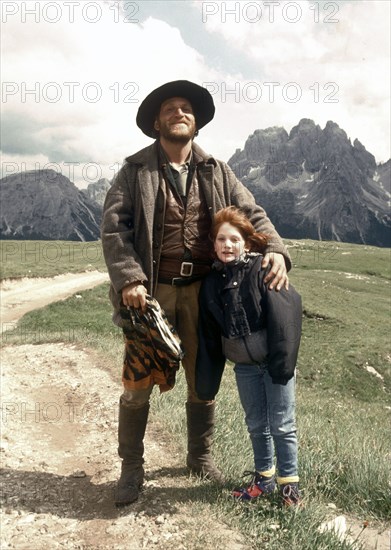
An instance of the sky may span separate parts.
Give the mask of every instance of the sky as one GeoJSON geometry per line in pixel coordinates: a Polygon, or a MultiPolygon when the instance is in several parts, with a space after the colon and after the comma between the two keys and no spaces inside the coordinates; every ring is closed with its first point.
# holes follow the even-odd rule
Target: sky
{"type": "Polygon", "coordinates": [[[146,95],[165,82],[184,78],[206,87],[212,95],[216,106],[216,115],[195,140],[206,152],[226,162],[239,149],[243,149],[247,138],[257,129],[279,126],[289,131],[303,118],[310,118],[323,129],[329,119],[344,129],[352,142],[357,138],[381,163],[390,158],[390,68],[390,3],[386,0],[356,0],[314,1],[310,0],[228,1],[155,1],[99,0],[13,1],[1,0],[1,177],[27,170],[53,168],[82,188],[102,177],[112,178],[125,157],[152,143],[135,124],[137,109],[146,95]]]}

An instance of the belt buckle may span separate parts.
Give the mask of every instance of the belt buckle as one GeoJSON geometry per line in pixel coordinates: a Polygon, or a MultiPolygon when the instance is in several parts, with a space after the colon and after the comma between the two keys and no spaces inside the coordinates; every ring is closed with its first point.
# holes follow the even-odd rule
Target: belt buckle
{"type": "Polygon", "coordinates": [[[183,277],[189,277],[193,274],[193,270],[194,264],[191,262],[182,262],[180,270],[180,275],[183,277]]]}

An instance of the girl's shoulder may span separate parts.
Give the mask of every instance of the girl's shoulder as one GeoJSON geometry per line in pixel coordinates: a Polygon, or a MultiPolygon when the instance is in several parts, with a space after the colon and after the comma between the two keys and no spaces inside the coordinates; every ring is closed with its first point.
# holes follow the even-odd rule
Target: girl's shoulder
{"type": "Polygon", "coordinates": [[[249,267],[256,267],[260,269],[261,269],[261,265],[264,257],[261,253],[254,252],[250,252],[246,254],[246,261],[249,267]]]}
{"type": "Polygon", "coordinates": [[[261,253],[257,252],[247,252],[246,255],[246,259],[248,259],[248,261],[255,262],[260,260],[261,262],[263,258],[263,256],[261,253]]]}

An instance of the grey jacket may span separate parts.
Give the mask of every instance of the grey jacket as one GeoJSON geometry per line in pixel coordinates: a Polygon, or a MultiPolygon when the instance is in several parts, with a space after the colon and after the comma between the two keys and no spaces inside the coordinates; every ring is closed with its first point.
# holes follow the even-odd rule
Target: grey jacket
{"type": "MultiPolygon", "coordinates": [[[[101,231],[103,250],[111,282],[110,296],[114,309],[113,321],[121,327],[119,312],[122,288],[134,282],[143,281],[150,295],[153,295],[157,279],[164,225],[165,203],[165,188],[158,164],[158,141],[126,158],[106,196],[104,207],[101,231]]],[[[270,239],[267,251],[278,252],[284,255],[288,271],[291,266],[290,256],[284,244],[263,209],[255,203],[253,195],[236,177],[227,164],[204,153],[200,147],[193,143],[193,157],[196,164],[196,173],[212,219],[213,215],[220,209],[232,205],[242,208],[257,230],[268,234],[270,239]]]]}

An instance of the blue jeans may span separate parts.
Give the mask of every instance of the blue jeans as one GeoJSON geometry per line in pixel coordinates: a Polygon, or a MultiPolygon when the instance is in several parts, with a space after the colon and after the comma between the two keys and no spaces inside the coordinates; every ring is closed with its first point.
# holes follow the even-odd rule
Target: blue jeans
{"type": "Polygon", "coordinates": [[[261,472],[272,469],[274,462],[274,448],[276,453],[278,478],[298,476],[297,461],[297,441],[295,419],[295,378],[291,378],[286,385],[273,384],[266,365],[243,364],[237,363],[234,368],[239,395],[245,414],[245,419],[251,440],[254,454],[255,470],[261,472]]]}

